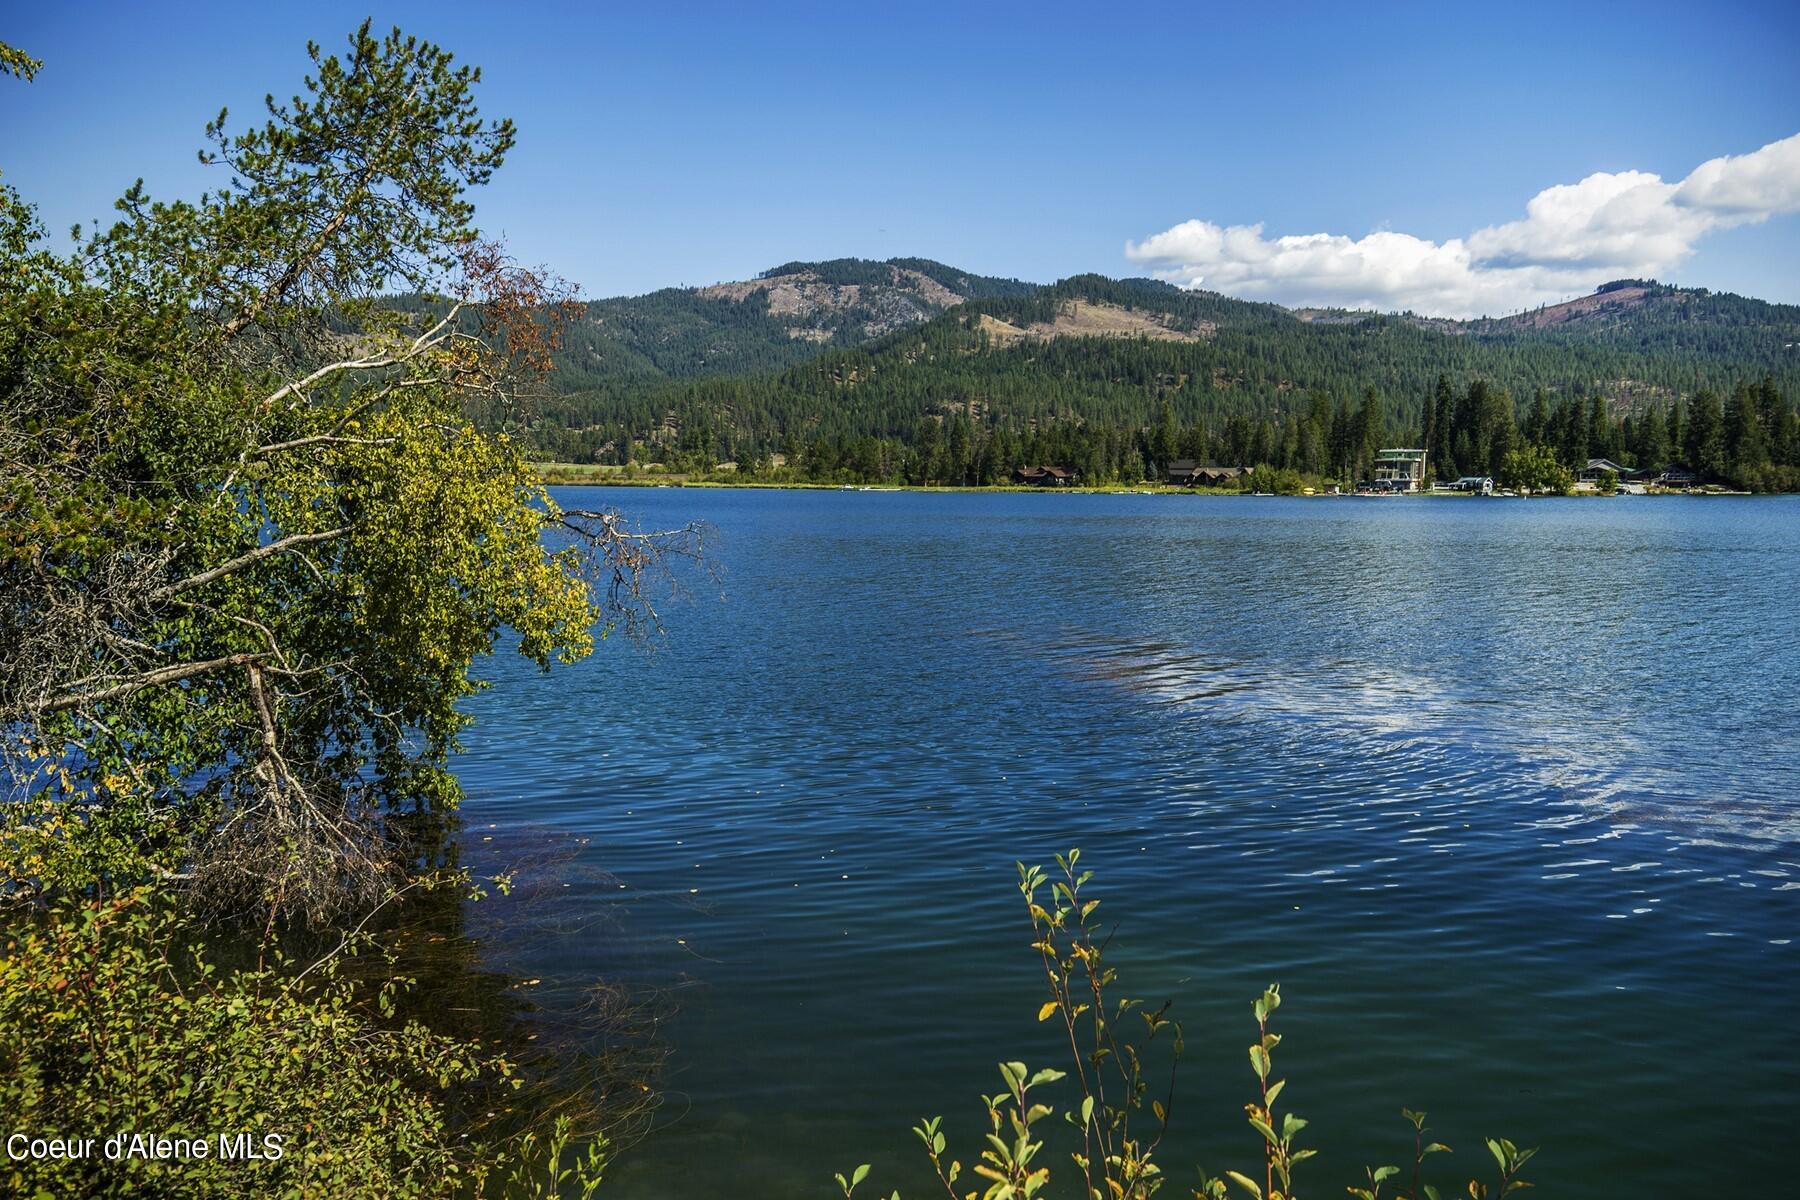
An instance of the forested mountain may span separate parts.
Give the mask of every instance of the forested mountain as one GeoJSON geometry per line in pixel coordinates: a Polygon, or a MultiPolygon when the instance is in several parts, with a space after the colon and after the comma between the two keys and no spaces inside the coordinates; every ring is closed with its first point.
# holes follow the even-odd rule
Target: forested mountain
{"type": "Polygon", "coordinates": [[[899,258],[881,262],[854,259],[782,264],[750,280],[695,288],[668,288],[641,296],[604,299],[586,303],[582,319],[569,328],[555,378],[561,389],[574,390],[625,379],[637,387],[661,379],[775,370],[812,358],[825,349],[860,345],[890,332],[924,322],[949,307],[972,298],[1029,294],[1036,285],[968,274],[927,259],[899,258]]]}
{"type": "MultiPolygon", "coordinates": [[[[1213,431],[1184,439],[1194,453],[1331,473],[1356,467],[1331,450],[1333,412],[1358,412],[1373,393],[1381,418],[1370,438],[1420,443],[1453,435],[1435,427],[1447,390],[1465,412],[1505,413],[1508,422],[1579,423],[1583,436],[1560,444],[1632,460],[1632,440],[1652,409],[1664,431],[1681,420],[1675,403],[1708,389],[1717,397],[1766,378],[1780,397],[1800,394],[1800,308],[1635,280],[1609,284],[1591,297],[1498,320],[1456,322],[1416,316],[1289,309],[1143,280],[1084,275],[1044,287],[968,276],[923,259],[779,266],[755,281],[592,306],[558,365],[562,397],[546,408],[531,435],[546,457],[582,461],[658,461],[695,470],[719,461],[857,460],[854,476],[893,476],[908,452],[941,434],[981,441],[1002,430],[1016,442],[1055,428],[1090,447],[1046,446],[1040,452],[1083,461],[1102,475],[1133,476],[1138,451],[1149,474],[1160,460],[1147,442],[1157,426],[1213,431]],[[667,366],[633,371],[603,364],[610,332],[629,325],[638,354],[662,353],[667,366]],[[684,342],[676,313],[707,313],[704,333],[684,342]]],[[[1465,428],[1464,467],[1486,469],[1495,438],[1465,428]]],[[[1458,464],[1448,441],[1436,459],[1446,473],[1458,464]]]]}

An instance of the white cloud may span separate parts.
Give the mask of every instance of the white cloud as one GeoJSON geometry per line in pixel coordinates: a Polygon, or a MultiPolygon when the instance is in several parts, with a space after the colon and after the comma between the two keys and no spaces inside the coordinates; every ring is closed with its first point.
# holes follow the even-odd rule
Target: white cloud
{"type": "Polygon", "coordinates": [[[1745,155],[1718,157],[1700,165],[1681,184],[1674,199],[1679,204],[1740,221],[1760,221],[1773,214],[1800,211],[1800,133],[1745,155]]]}
{"type": "Polygon", "coordinates": [[[1265,238],[1262,225],[1223,226],[1193,219],[1125,247],[1126,257],[1172,283],[1289,304],[1403,310],[1458,317],[1497,314],[1561,300],[1614,278],[1663,276],[1684,262],[1702,236],[1715,229],[1762,221],[1771,216],[1800,211],[1800,133],[1749,154],[1709,159],[1676,184],[1647,172],[1594,173],[1578,183],[1547,187],[1528,202],[1525,217],[1441,242],[1381,230],[1358,239],[1323,233],[1265,238]]]}

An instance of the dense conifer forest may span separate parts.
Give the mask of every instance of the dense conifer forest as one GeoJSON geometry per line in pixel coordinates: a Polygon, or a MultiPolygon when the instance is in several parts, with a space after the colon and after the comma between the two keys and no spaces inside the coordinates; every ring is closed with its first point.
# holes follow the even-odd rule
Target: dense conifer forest
{"type": "Polygon", "coordinates": [[[773,314],[770,288],[741,284],[742,299],[678,288],[590,305],[557,361],[557,395],[531,421],[529,439],[542,458],[706,472],[728,462],[745,476],[976,485],[1004,482],[1020,464],[1060,464],[1094,484],[1155,478],[1175,459],[1274,467],[1318,478],[1361,479],[1375,448],[1400,443],[1429,449],[1434,477],[1499,473],[1507,452],[1525,445],[1549,446],[1569,468],[1601,456],[1630,467],[1688,466],[1704,478],[1757,489],[1793,488],[1800,456],[1792,402],[1800,389],[1800,307],[1624,279],[1570,305],[1462,323],[1403,314],[1292,310],[1149,281],[1080,276],[1042,287],[963,274],[925,259],[783,264],[762,276],[850,290],[840,309],[804,314],[821,333],[795,337],[794,313],[773,314]],[[904,270],[918,272],[961,301],[858,345],[858,332],[904,270]]]}

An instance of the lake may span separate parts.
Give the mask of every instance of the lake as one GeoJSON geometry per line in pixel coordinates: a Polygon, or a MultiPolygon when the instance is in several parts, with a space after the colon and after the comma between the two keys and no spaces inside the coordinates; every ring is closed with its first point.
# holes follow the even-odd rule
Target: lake
{"type": "Polygon", "coordinates": [[[1000,1059],[1064,1067],[1037,1007],[1045,997],[1013,869],[1078,845],[1113,921],[1124,993],[1173,1003],[1188,1040],[1174,1130],[1159,1158],[1185,1197],[1194,1167],[1251,1169],[1260,1143],[1244,1123],[1254,996],[1280,981],[1284,1103],[1310,1120],[1301,1190],[1339,1196],[1365,1164],[1410,1161],[1409,1105],[1456,1151],[1434,1177],[1447,1194],[1490,1165],[1482,1136],[1543,1147],[1528,1173],[1542,1196],[1748,1194],[1792,1185],[1800,1108],[1800,643],[1800,498],[1340,499],[566,488],[563,504],[618,507],[646,527],[710,521],[723,579],[664,611],[670,632],[654,655],[612,640],[585,663],[545,675],[501,655],[459,760],[471,846],[504,847],[528,833],[588,839],[532,937],[496,939],[494,959],[555,995],[598,977],[661,990],[675,1003],[661,1127],[610,1172],[612,1200],[830,1196],[832,1172],[874,1162],[866,1193],[930,1195],[913,1122],[942,1112],[953,1156],[975,1159],[1000,1059]]]}

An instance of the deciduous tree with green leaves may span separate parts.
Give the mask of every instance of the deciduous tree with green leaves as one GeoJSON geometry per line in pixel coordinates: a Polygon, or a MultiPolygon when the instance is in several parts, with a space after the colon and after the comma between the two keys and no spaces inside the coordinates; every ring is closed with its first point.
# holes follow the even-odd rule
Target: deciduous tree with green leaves
{"type": "MultiPolygon", "coordinates": [[[[546,368],[568,289],[478,237],[468,194],[502,163],[513,127],[481,119],[473,95],[480,74],[429,43],[363,26],[335,58],[314,46],[303,92],[235,135],[222,112],[206,129],[220,186],[194,201],[155,201],[137,184],[119,200],[117,219],[56,253],[23,198],[0,187],[0,773],[0,1107],[27,1128],[280,1135],[287,1152],[265,1163],[37,1161],[0,1170],[0,1189],[24,1195],[592,1195],[604,1162],[608,1113],[583,1097],[541,1109],[496,1041],[438,1029],[399,1005],[411,985],[388,957],[340,974],[350,949],[380,950],[363,929],[387,903],[467,881],[444,871],[401,881],[414,857],[438,849],[459,792],[446,762],[466,721],[457,704],[481,687],[473,661],[507,644],[542,667],[588,654],[598,633],[656,627],[651,579],[668,553],[697,553],[699,530],[633,533],[616,513],[564,511],[545,493],[506,432],[546,368]],[[285,918],[340,919],[350,930],[326,952],[285,918]],[[235,923],[195,923],[194,904],[264,918],[260,940],[235,923]],[[383,299],[397,287],[424,294],[404,311],[383,299]]],[[[0,45],[0,73],[30,78],[40,64],[0,45]]]]}
{"type": "MultiPolygon", "coordinates": [[[[474,98],[480,73],[429,42],[362,26],[337,57],[312,44],[305,89],[235,135],[221,111],[200,159],[221,173],[219,186],[194,201],[156,201],[136,184],[118,201],[118,219],[63,255],[47,251],[31,209],[10,190],[0,195],[0,644],[0,725],[16,793],[59,806],[71,836],[108,829],[165,851],[159,866],[222,904],[317,915],[380,894],[405,846],[398,832],[454,808],[459,792],[445,764],[466,721],[457,704],[482,686],[470,664],[505,641],[543,667],[589,653],[594,629],[655,623],[644,574],[666,553],[695,551],[696,530],[637,535],[612,512],[564,512],[547,496],[504,428],[546,366],[566,288],[544,272],[521,268],[476,233],[469,193],[500,166],[515,137],[511,122],[483,120],[474,98]],[[400,288],[437,297],[402,314],[379,299],[400,288]]],[[[18,895],[46,885],[12,870],[0,885],[18,895]]]]}
{"type": "Polygon", "coordinates": [[[1573,474],[1559,462],[1554,451],[1546,446],[1528,444],[1507,452],[1502,461],[1498,477],[1502,486],[1530,493],[1544,493],[1567,494],[1573,487],[1573,474]]]}

